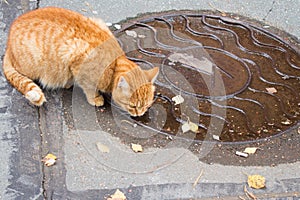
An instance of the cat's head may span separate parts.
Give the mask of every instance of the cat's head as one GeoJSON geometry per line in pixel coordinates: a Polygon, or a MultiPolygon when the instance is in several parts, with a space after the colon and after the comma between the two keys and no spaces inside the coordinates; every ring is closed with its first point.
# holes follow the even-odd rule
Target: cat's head
{"type": "Polygon", "coordinates": [[[148,70],[143,70],[138,67],[136,67],[125,74],[119,77],[117,84],[112,93],[112,97],[115,103],[116,103],[120,106],[132,116],[136,117],[137,116],[142,116],[148,109],[152,105],[154,97],[155,87],[153,84],[158,75],[159,70],[158,67],[148,70]]]}

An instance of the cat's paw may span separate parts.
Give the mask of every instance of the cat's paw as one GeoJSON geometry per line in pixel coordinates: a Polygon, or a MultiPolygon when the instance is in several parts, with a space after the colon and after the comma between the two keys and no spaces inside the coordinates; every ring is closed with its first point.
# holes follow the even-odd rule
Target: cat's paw
{"type": "Polygon", "coordinates": [[[88,100],[89,104],[90,104],[94,106],[98,106],[96,107],[101,106],[105,105],[104,104],[104,99],[102,95],[101,95],[99,96],[98,96],[94,98],[89,98],[88,100]]]}
{"type": "Polygon", "coordinates": [[[25,94],[25,97],[33,104],[37,106],[41,106],[45,101],[46,103],[46,99],[42,91],[38,90],[31,90],[25,94]]]}
{"type": "Polygon", "coordinates": [[[95,105],[98,106],[103,106],[104,104],[104,99],[102,95],[99,96],[94,99],[95,101],[95,105]]]}

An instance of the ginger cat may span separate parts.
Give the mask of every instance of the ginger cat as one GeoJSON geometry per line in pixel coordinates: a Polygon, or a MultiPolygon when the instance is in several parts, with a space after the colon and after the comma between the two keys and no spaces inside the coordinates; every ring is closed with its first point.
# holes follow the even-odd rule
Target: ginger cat
{"type": "Polygon", "coordinates": [[[8,81],[30,101],[34,105],[41,106],[46,100],[41,88],[32,81],[37,80],[46,88],[70,88],[74,83],[82,88],[86,96],[87,100],[91,105],[100,106],[104,105],[104,100],[99,91],[106,93],[112,93],[112,99],[132,116],[140,116],[144,114],[151,105],[153,101],[155,88],[153,84],[157,76],[159,71],[157,67],[149,70],[143,70],[136,64],[126,58],[116,39],[104,23],[99,19],[88,18],[78,13],[65,9],[53,7],[48,7],[29,12],[17,18],[13,23],[10,29],[5,56],[3,63],[3,71],[8,81]]]}

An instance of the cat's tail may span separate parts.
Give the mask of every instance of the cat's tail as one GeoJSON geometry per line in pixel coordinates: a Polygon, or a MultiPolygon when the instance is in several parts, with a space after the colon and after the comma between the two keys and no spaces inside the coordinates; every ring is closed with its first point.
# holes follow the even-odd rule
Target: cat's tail
{"type": "Polygon", "coordinates": [[[3,72],[5,76],[10,83],[14,87],[20,92],[33,104],[37,106],[41,106],[46,100],[44,94],[39,86],[32,81],[34,80],[32,80],[18,72],[13,66],[10,57],[9,52],[7,51],[4,57],[3,64],[3,72]]]}

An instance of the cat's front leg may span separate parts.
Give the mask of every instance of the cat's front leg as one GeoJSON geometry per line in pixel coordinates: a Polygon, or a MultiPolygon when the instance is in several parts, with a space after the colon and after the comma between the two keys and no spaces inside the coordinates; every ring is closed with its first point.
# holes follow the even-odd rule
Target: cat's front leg
{"type": "Polygon", "coordinates": [[[87,99],[88,103],[94,106],[103,106],[104,104],[104,100],[103,96],[94,90],[83,89],[87,99]]]}
{"type": "Polygon", "coordinates": [[[103,106],[104,104],[104,99],[102,95],[98,94],[99,95],[91,99],[88,99],[88,101],[91,105],[98,106],[103,106]]]}

